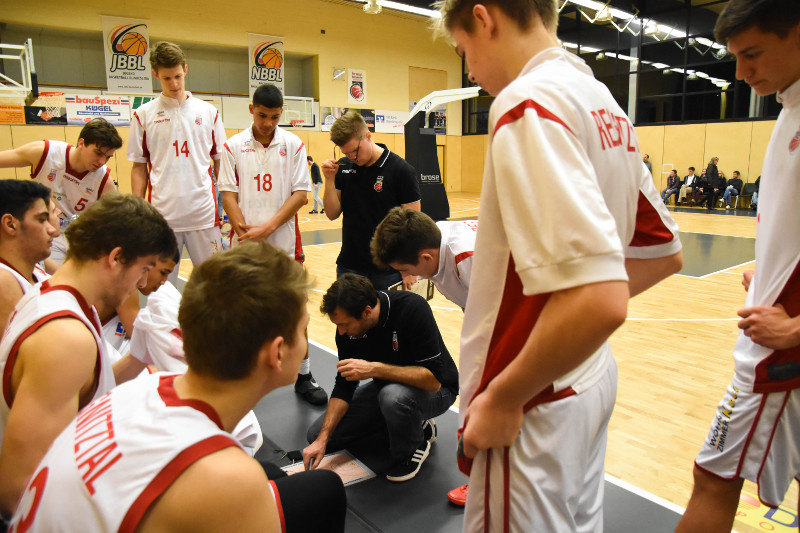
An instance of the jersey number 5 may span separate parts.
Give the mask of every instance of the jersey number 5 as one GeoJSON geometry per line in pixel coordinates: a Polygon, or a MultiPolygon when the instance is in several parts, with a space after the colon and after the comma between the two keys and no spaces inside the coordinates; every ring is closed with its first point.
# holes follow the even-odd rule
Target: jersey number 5
{"type": "Polygon", "coordinates": [[[89,200],[86,198],[80,198],[79,200],[74,207],[74,210],[77,212],[83,211],[87,206],[86,204],[89,200]]]}
{"type": "Polygon", "coordinates": [[[188,141],[184,141],[183,145],[179,147],[178,141],[177,140],[171,144],[175,147],[176,153],[176,157],[180,157],[180,154],[184,154],[187,157],[189,157],[188,141]]]}
{"type": "Polygon", "coordinates": [[[272,187],[271,178],[271,174],[265,174],[262,176],[260,174],[252,178],[256,181],[258,192],[265,192],[270,191],[272,187]]]}

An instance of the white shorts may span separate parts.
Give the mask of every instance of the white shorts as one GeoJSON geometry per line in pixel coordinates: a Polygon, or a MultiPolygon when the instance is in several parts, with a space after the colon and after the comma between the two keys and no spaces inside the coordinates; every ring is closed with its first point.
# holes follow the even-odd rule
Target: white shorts
{"type": "MultiPolygon", "coordinates": [[[[221,232],[218,226],[197,230],[175,232],[179,252],[182,252],[184,245],[185,245],[189,253],[193,266],[197,266],[210,256],[223,250],[221,232]]],[[[180,265],[178,265],[169,276],[169,281],[175,285],[177,281],[180,265]]]]}
{"type": "Polygon", "coordinates": [[[800,390],[765,394],[741,391],[731,384],[719,405],[708,435],[695,461],[697,467],[717,477],[728,480],[743,478],[758,483],[760,501],[767,506],[776,507],[781,504],[793,478],[800,480],[800,390]]]}
{"type": "Polygon", "coordinates": [[[472,464],[464,524],[464,532],[529,532],[533,531],[562,532],[603,532],[604,463],[609,419],[616,399],[617,369],[612,358],[605,374],[599,382],[584,392],[534,407],[526,413],[519,436],[510,448],[479,452],[472,464]]]}

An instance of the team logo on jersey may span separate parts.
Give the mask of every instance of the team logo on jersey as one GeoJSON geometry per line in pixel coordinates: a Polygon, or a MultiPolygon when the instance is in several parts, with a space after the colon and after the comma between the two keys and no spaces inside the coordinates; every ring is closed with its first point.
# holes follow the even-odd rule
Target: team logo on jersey
{"type": "Polygon", "coordinates": [[[156,112],[156,117],[163,117],[165,115],[165,111],[164,110],[160,110],[156,112]]]}
{"type": "Polygon", "coordinates": [[[283,43],[282,41],[270,42],[263,42],[256,44],[253,48],[251,60],[251,80],[275,82],[282,82],[282,67],[284,58],[281,50],[283,43]]]}
{"type": "Polygon", "coordinates": [[[281,157],[285,157],[287,153],[287,146],[284,144],[283,143],[280,147],[280,149],[279,153],[281,157]]]}
{"type": "Polygon", "coordinates": [[[86,187],[85,190],[86,193],[91,194],[94,192],[94,188],[90,187],[86,187]]]}
{"type": "Polygon", "coordinates": [[[110,73],[118,70],[129,71],[144,71],[148,68],[145,62],[145,55],[148,50],[148,40],[140,31],[147,31],[147,24],[124,24],[114,28],[108,33],[107,45],[112,55],[110,73]]]}
{"type": "Polygon", "coordinates": [[[374,185],[374,190],[377,192],[381,192],[383,187],[383,176],[378,176],[374,185]]]}
{"type": "Polygon", "coordinates": [[[799,128],[790,142],[789,147],[790,152],[794,152],[800,145],[800,130],[799,128]]]}
{"type": "Polygon", "coordinates": [[[394,331],[393,334],[392,341],[392,345],[393,351],[397,352],[399,348],[398,336],[396,331],[394,331]]]}
{"type": "Polygon", "coordinates": [[[47,179],[52,182],[55,180],[57,172],[56,170],[53,170],[48,174],[47,179]]]}
{"type": "Polygon", "coordinates": [[[203,125],[202,124],[202,118],[200,114],[196,115],[195,124],[199,126],[203,125]]]}
{"type": "Polygon", "coordinates": [[[115,336],[125,336],[126,332],[121,322],[118,322],[115,332],[115,336]]]}

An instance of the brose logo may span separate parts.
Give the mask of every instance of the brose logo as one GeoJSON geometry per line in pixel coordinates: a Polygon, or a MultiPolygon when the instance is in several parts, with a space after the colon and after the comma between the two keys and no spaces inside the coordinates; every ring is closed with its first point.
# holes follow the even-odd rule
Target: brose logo
{"type": "Polygon", "coordinates": [[[114,28],[108,35],[108,47],[112,54],[112,62],[110,71],[124,70],[143,71],[148,67],[145,65],[144,56],[148,49],[148,43],[146,38],[140,33],[136,29],[140,27],[146,29],[146,24],[125,24],[114,28]]]}
{"type": "Polygon", "coordinates": [[[264,42],[256,45],[253,49],[252,62],[251,79],[256,80],[263,81],[282,82],[281,67],[283,63],[283,56],[281,52],[277,47],[283,44],[281,40],[270,43],[264,42]]]}

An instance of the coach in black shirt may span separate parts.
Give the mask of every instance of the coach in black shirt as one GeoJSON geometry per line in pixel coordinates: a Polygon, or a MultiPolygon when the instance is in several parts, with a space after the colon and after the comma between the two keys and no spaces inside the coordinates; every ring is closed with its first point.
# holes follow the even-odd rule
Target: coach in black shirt
{"type": "Polygon", "coordinates": [[[354,441],[381,433],[388,433],[390,451],[394,464],[386,474],[389,481],[404,481],[414,477],[427,457],[436,434],[434,417],[441,415],[453,404],[458,393],[458,370],[444,343],[428,303],[420,296],[412,292],[398,291],[376,291],[367,278],[349,273],[335,281],[323,298],[321,309],[337,327],[336,342],[339,359],[337,376],[326,413],[310,426],[307,437],[310,445],[302,451],[306,467],[319,463],[327,449],[339,449],[354,441]]]}
{"type": "Polygon", "coordinates": [[[377,226],[392,207],[401,206],[419,210],[421,197],[416,170],[401,157],[393,153],[384,145],[375,143],[362,117],[358,112],[351,110],[337,120],[331,127],[331,140],[340,147],[344,157],[337,162],[330,158],[321,164],[326,183],[323,199],[325,213],[331,221],[343,215],[341,251],[337,259],[337,278],[347,272],[359,274],[370,279],[377,290],[384,289],[401,280],[401,275],[393,269],[381,270],[373,264],[370,251],[370,241],[377,226]]]}

